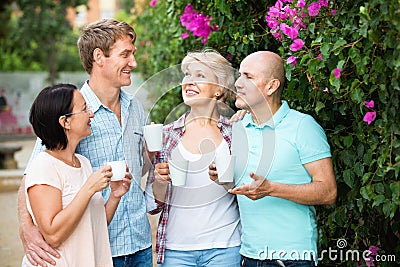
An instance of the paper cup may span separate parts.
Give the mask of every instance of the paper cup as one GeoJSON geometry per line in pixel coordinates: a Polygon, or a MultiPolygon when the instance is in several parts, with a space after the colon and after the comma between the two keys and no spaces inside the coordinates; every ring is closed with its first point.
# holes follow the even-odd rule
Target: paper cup
{"type": "Polygon", "coordinates": [[[236,157],[233,155],[217,155],[215,159],[216,168],[218,173],[218,181],[223,183],[224,182],[233,182],[234,180],[234,173],[235,163],[236,157]]]}
{"type": "Polygon", "coordinates": [[[115,161],[107,162],[106,164],[110,166],[111,166],[113,175],[111,178],[111,181],[116,181],[121,180],[125,177],[126,171],[126,164],[125,160],[121,160],[119,161],[115,161]]]}
{"type": "Polygon", "coordinates": [[[147,147],[150,152],[159,151],[162,149],[162,144],[163,128],[163,124],[152,124],[144,126],[144,136],[147,146],[147,147]]]}
{"type": "Polygon", "coordinates": [[[172,185],[177,186],[183,186],[186,184],[186,180],[189,160],[169,160],[168,163],[170,173],[170,177],[172,182],[172,185]]]}

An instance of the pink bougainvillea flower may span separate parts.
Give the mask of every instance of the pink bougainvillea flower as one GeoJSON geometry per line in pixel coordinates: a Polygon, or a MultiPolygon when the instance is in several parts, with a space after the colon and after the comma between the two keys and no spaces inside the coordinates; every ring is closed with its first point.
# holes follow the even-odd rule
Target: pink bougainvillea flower
{"type": "Polygon", "coordinates": [[[273,30],[277,29],[278,25],[279,27],[279,22],[275,19],[274,18],[270,19],[269,19],[267,15],[266,19],[268,27],[273,30]]]}
{"type": "Polygon", "coordinates": [[[319,53],[317,57],[319,60],[323,60],[322,55],[322,53],[321,53],[320,54],[319,53]]]}
{"type": "Polygon", "coordinates": [[[291,19],[297,14],[297,10],[295,8],[291,9],[289,5],[287,5],[283,8],[283,12],[287,15],[285,16],[291,19]]]}
{"type": "Polygon", "coordinates": [[[304,45],[304,41],[301,39],[295,39],[291,45],[290,46],[290,50],[294,52],[300,50],[304,45]]]}
{"type": "Polygon", "coordinates": [[[364,101],[364,104],[369,108],[374,108],[374,100],[372,100],[368,102],[366,101],[364,101]]]}
{"type": "Polygon", "coordinates": [[[180,39],[184,39],[189,37],[189,34],[186,32],[185,32],[181,34],[180,39]]]}
{"type": "Polygon", "coordinates": [[[332,9],[330,12],[332,16],[335,16],[337,12],[337,10],[332,9]]]}
{"type": "Polygon", "coordinates": [[[233,55],[231,54],[227,54],[226,58],[227,58],[228,61],[231,61],[233,59],[233,55]]]}
{"type": "Polygon", "coordinates": [[[283,40],[282,34],[279,32],[275,32],[271,34],[273,35],[272,36],[278,40],[278,41],[282,42],[283,40]]]}
{"type": "Polygon", "coordinates": [[[298,30],[294,29],[296,28],[291,27],[284,23],[281,23],[280,26],[280,30],[291,39],[296,39],[298,36],[298,30]]]}
{"type": "Polygon", "coordinates": [[[157,0],[151,0],[150,5],[152,7],[153,7],[157,4],[157,0]]]}
{"type": "Polygon", "coordinates": [[[374,261],[373,257],[369,256],[371,257],[365,258],[365,263],[367,267],[376,266],[374,265],[374,261]]]}
{"type": "Polygon", "coordinates": [[[338,78],[336,79],[340,78],[341,73],[341,69],[339,68],[335,68],[337,69],[333,70],[333,75],[334,73],[335,78],[338,78]]]}
{"type": "Polygon", "coordinates": [[[319,3],[321,6],[328,7],[328,0],[319,0],[319,3]]]}
{"type": "Polygon", "coordinates": [[[376,118],[376,112],[374,111],[371,112],[367,112],[364,117],[363,120],[363,121],[368,123],[369,126],[376,118]]]}
{"type": "Polygon", "coordinates": [[[324,88],[323,92],[328,93],[329,93],[329,88],[325,87],[325,90],[324,88]]]}
{"type": "Polygon", "coordinates": [[[371,255],[375,255],[374,256],[378,255],[379,247],[373,246],[371,246],[370,245],[369,250],[371,253],[371,255]]]}
{"type": "Polygon", "coordinates": [[[292,64],[293,66],[294,67],[295,67],[297,63],[296,61],[296,57],[294,56],[290,56],[286,61],[287,64],[292,64]]]}
{"type": "Polygon", "coordinates": [[[298,7],[303,8],[304,7],[306,3],[305,4],[305,0],[298,0],[297,5],[298,7]]]}
{"type": "Polygon", "coordinates": [[[187,29],[185,30],[191,31],[193,35],[198,37],[202,37],[201,41],[205,44],[207,43],[208,39],[210,33],[218,30],[218,25],[210,26],[210,22],[213,18],[211,16],[207,16],[196,11],[190,3],[185,8],[183,13],[180,17],[181,25],[187,29]]]}
{"type": "Polygon", "coordinates": [[[320,3],[316,2],[311,3],[308,7],[308,13],[310,17],[314,17],[318,15],[321,7],[320,3]]]}
{"type": "Polygon", "coordinates": [[[280,11],[281,13],[280,8],[274,7],[276,6],[271,6],[269,9],[268,14],[267,12],[268,16],[273,17],[279,17],[280,11]]]}

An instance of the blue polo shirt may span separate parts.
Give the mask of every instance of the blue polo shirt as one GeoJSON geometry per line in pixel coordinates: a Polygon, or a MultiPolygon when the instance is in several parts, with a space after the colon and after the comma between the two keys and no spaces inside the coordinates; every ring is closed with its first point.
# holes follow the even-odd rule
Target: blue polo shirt
{"type": "MultiPolygon", "coordinates": [[[[248,173],[253,172],[263,176],[272,181],[287,184],[303,184],[310,183],[312,179],[303,165],[324,158],[331,157],[330,148],[323,130],[317,122],[309,115],[290,109],[286,101],[282,101],[282,105],[270,120],[261,125],[255,125],[251,115],[247,114],[243,119],[233,125],[232,146],[232,153],[236,155],[237,161],[235,168],[235,178],[236,184],[248,184],[253,182],[248,173]]],[[[317,234],[316,215],[314,206],[304,205],[280,198],[270,196],[254,201],[242,195],[238,195],[238,201],[240,212],[242,228],[241,247],[240,253],[244,256],[255,259],[317,260],[317,234]]]]}

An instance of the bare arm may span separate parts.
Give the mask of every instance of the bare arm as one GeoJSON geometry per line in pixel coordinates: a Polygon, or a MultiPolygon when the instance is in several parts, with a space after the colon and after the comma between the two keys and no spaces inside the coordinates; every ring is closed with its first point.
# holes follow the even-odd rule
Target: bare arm
{"type": "Polygon", "coordinates": [[[62,242],[68,238],[79,222],[93,194],[107,187],[109,181],[112,173],[110,171],[110,166],[105,166],[90,176],[71,202],[68,206],[62,209],[62,194],[60,190],[54,187],[47,185],[34,185],[28,189],[28,194],[32,209],[34,215],[39,228],[47,243],[54,247],[58,247],[62,242]]]}
{"type": "Polygon", "coordinates": [[[34,265],[47,266],[46,262],[54,266],[57,263],[47,254],[49,254],[57,258],[61,257],[53,248],[46,243],[37,226],[33,224],[32,218],[27,210],[25,194],[25,174],[21,180],[21,184],[18,191],[18,210],[19,230],[20,238],[22,242],[24,250],[28,260],[34,265]]]}
{"type": "Polygon", "coordinates": [[[252,173],[250,175],[254,180],[250,185],[242,185],[228,191],[234,194],[240,194],[245,195],[251,199],[256,200],[266,196],[273,196],[282,198],[306,205],[315,205],[334,204],[337,196],[337,188],[331,158],[325,158],[304,165],[308,172],[312,178],[312,182],[307,184],[293,185],[274,182],[252,173]]]}

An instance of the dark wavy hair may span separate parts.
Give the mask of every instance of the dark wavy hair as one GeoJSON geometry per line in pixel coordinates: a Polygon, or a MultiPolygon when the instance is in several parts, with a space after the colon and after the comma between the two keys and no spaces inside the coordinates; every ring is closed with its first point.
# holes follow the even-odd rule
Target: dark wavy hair
{"type": "Polygon", "coordinates": [[[71,84],[57,84],[55,85],[46,87],[36,97],[31,107],[29,117],[29,121],[33,127],[34,133],[42,140],[42,144],[49,150],[58,149],[66,149],[68,142],[64,129],[59,122],[59,117],[72,112],[73,106],[73,94],[77,87],[71,84]]]}

